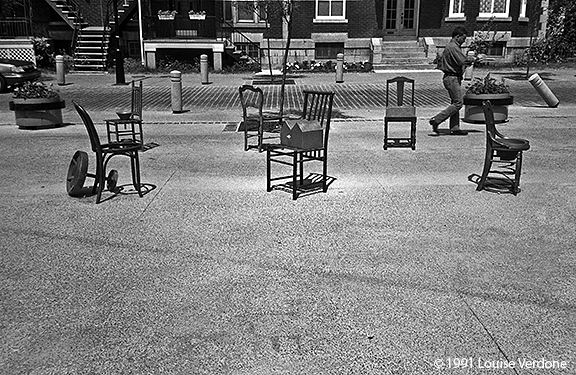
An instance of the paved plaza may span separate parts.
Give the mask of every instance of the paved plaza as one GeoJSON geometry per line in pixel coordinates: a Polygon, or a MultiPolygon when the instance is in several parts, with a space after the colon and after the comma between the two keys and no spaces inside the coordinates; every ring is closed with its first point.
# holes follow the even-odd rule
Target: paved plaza
{"type": "MultiPolygon", "coordinates": [[[[90,153],[90,171],[95,167],[87,134],[70,101],[75,100],[87,109],[103,135],[103,120],[130,106],[130,86],[114,85],[114,75],[67,76],[67,85],[58,87],[65,102],[64,120],[73,126],[32,131],[18,129],[8,108],[9,94],[0,94],[0,374],[512,374],[575,374],[576,362],[576,70],[539,71],[560,101],[559,108],[549,108],[517,69],[494,72],[506,78],[514,97],[509,122],[498,126],[504,134],[530,140],[531,149],[525,152],[520,194],[516,195],[479,191],[469,177],[482,172],[485,148],[484,125],[462,123],[470,135],[431,137],[427,120],[449,102],[438,71],[422,72],[345,74],[345,83],[336,84],[332,74],[300,74],[287,89],[287,108],[297,111],[303,88],[318,88],[336,91],[328,167],[331,183],[326,193],[309,194],[293,201],[289,193],[278,190],[266,192],[266,154],[243,150],[243,135],[235,130],[240,117],[237,87],[252,80],[250,74],[210,74],[211,84],[202,85],[198,74],[183,75],[183,114],[172,114],[169,76],[127,76],[127,80],[144,79],[144,141],[159,145],[141,154],[141,164],[146,193],[141,199],[129,187],[129,162],[113,158],[110,166],[118,170],[124,190],[96,205],[94,196],[71,198],[65,190],[67,168],[76,149],[90,153]],[[399,74],[417,79],[417,149],[382,149],[382,123],[386,78],[399,74]]],[[[267,108],[276,108],[279,86],[264,86],[267,108]]]]}

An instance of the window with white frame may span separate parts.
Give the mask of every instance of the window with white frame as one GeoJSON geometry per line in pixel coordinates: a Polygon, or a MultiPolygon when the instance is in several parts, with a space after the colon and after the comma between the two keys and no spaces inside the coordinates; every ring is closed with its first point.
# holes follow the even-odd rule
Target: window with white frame
{"type": "Polygon", "coordinates": [[[520,8],[520,12],[519,17],[521,18],[525,18],[527,17],[526,12],[527,14],[527,0],[521,0],[520,8]]]}
{"type": "Polygon", "coordinates": [[[235,10],[236,16],[235,18],[236,22],[251,23],[256,23],[265,21],[266,17],[266,11],[264,3],[257,0],[242,0],[236,1],[233,7],[235,10]]]}
{"type": "Polygon", "coordinates": [[[346,0],[316,0],[316,19],[334,19],[341,20],[345,19],[345,6],[346,0]]]}
{"type": "Polygon", "coordinates": [[[479,17],[496,17],[494,18],[509,17],[509,10],[510,0],[480,0],[480,8],[479,17]]]}
{"type": "Polygon", "coordinates": [[[464,0],[450,0],[450,4],[449,15],[450,18],[456,18],[465,17],[464,12],[464,0]]]}

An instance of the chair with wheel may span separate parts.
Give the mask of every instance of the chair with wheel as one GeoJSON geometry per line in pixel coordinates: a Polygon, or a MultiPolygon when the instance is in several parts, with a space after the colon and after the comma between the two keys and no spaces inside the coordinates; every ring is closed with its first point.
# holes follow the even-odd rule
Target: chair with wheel
{"type": "Polygon", "coordinates": [[[97,204],[101,202],[102,191],[107,183],[107,189],[114,192],[116,188],[118,177],[118,172],[112,169],[107,176],[106,171],[108,163],[113,156],[125,156],[129,158],[131,165],[132,183],[139,196],[143,197],[140,175],[140,169],[139,152],[143,147],[141,128],[137,127],[131,131],[120,135],[114,134],[108,134],[108,143],[102,144],[94,124],[91,118],[85,109],[79,104],[73,101],[75,108],[82,120],[88,132],[92,150],[95,154],[96,164],[96,174],[87,173],[88,165],[88,155],[82,151],[77,151],[72,160],[69,167],[67,179],[67,190],[69,195],[74,196],[82,196],[83,186],[86,177],[92,177],[95,181],[91,191],[92,193],[97,195],[96,200],[97,204]]]}
{"type": "Polygon", "coordinates": [[[483,109],[485,117],[486,129],[486,150],[483,171],[478,181],[477,191],[488,190],[498,192],[510,192],[515,195],[520,191],[520,180],[523,157],[523,152],[530,149],[530,144],[528,140],[523,139],[509,138],[500,133],[496,128],[494,119],[494,115],[491,102],[487,100],[483,102],[483,109]]]}
{"type": "Polygon", "coordinates": [[[318,185],[318,181],[311,179],[307,182],[304,175],[304,165],[308,162],[316,161],[322,163],[321,188],[323,192],[327,192],[328,182],[327,172],[328,154],[328,143],[332,110],[334,98],[334,92],[328,92],[309,90],[304,90],[304,101],[301,119],[287,120],[283,122],[281,133],[281,145],[267,149],[267,192],[272,191],[274,187],[286,186],[291,190],[293,199],[296,200],[299,194],[318,185]],[[289,166],[292,174],[272,177],[271,173],[272,164],[278,164],[289,166]],[[280,185],[272,186],[272,181],[288,180],[288,182],[280,185]]]}
{"type": "Polygon", "coordinates": [[[417,120],[416,113],[416,109],[414,105],[414,80],[403,76],[398,76],[386,81],[386,110],[384,120],[384,134],[383,147],[385,151],[390,147],[408,147],[415,151],[416,145],[416,126],[417,120]],[[410,123],[410,137],[390,137],[389,123],[410,123]],[[409,95],[410,101],[405,98],[405,94],[409,95]]]}
{"type": "Polygon", "coordinates": [[[244,151],[256,148],[260,152],[264,151],[268,144],[277,144],[279,137],[280,126],[282,118],[278,113],[268,112],[263,111],[264,99],[264,94],[261,88],[250,85],[244,85],[239,88],[239,95],[242,108],[242,120],[241,127],[244,133],[244,151]],[[249,141],[252,138],[257,138],[257,142],[253,143],[249,141]],[[270,143],[269,140],[275,140],[275,142],[270,143]]]}

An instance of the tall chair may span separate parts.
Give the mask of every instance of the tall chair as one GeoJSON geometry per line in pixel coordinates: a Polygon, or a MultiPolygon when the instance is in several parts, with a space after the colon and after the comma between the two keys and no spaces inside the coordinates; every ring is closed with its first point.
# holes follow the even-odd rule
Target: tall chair
{"type": "Polygon", "coordinates": [[[386,111],[384,119],[384,136],[383,147],[385,151],[389,147],[409,147],[414,151],[416,146],[416,126],[417,120],[416,113],[416,109],[414,105],[414,80],[401,76],[386,80],[386,111]],[[410,123],[410,137],[389,137],[389,123],[410,123]],[[410,101],[405,100],[405,91],[408,90],[410,101]],[[395,95],[396,101],[392,100],[395,95]]]}
{"type": "Polygon", "coordinates": [[[239,88],[239,94],[242,107],[243,118],[242,123],[244,131],[244,150],[246,151],[253,148],[257,148],[260,153],[266,147],[265,140],[274,139],[278,140],[281,121],[281,117],[278,113],[266,112],[263,111],[264,97],[263,91],[259,88],[249,85],[244,85],[239,88]],[[257,138],[256,144],[250,144],[249,139],[254,137],[257,138]]]}
{"type": "Polygon", "coordinates": [[[106,168],[110,159],[115,156],[122,155],[130,158],[131,165],[132,183],[141,198],[142,197],[139,156],[138,152],[143,148],[141,133],[131,132],[123,136],[119,137],[108,135],[108,139],[118,139],[108,143],[102,144],[93,122],[90,116],[82,106],[73,101],[75,108],[82,120],[88,132],[92,150],[95,154],[96,158],[96,171],[95,175],[87,175],[95,178],[95,182],[91,192],[97,194],[96,203],[100,203],[103,189],[106,179],[106,168]]]}
{"type": "Polygon", "coordinates": [[[486,125],[486,151],[483,171],[478,183],[477,190],[479,191],[484,189],[498,191],[509,190],[515,195],[520,191],[519,186],[523,156],[523,152],[530,149],[529,140],[509,138],[500,133],[496,128],[494,119],[494,115],[491,102],[487,100],[483,102],[483,108],[486,125]],[[490,174],[498,174],[501,178],[490,178],[490,174]]]}
{"type": "MultiPolygon", "coordinates": [[[[334,92],[328,92],[304,90],[304,102],[301,123],[309,127],[312,125],[320,127],[322,132],[320,146],[311,148],[305,147],[290,146],[285,144],[272,148],[267,148],[267,191],[269,192],[273,189],[272,181],[291,179],[292,198],[296,200],[299,192],[304,185],[304,163],[312,161],[317,161],[322,163],[322,191],[327,192],[327,175],[328,143],[332,110],[334,96],[334,92]],[[292,171],[290,175],[271,177],[271,163],[276,163],[290,166],[292,171]]],[[[289,126],[284,121],[282,132],[289,126]]],[[[289,138],[289,136],[281,135],[282,138],[289,138]]],[[[295,120],[296,125],[299,120],[295,120]]]]}

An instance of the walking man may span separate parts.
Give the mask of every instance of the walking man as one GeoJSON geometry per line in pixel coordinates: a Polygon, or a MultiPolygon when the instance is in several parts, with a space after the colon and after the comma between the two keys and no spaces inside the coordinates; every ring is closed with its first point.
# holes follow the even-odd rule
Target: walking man
{"type": "Polygon", "coordinates": [[[467,36],[467,31],[464,27],[458,26],[452,31],[452,38],[443,51],[439,67],[444,73],[443,80],[443,84],[450,97],[451,103],[448,107],[430,119],[429,122],[434,133],[438,134],[438,126],[443,122],[449,118],[450,135],[467,135],[468,133],[460,129],[460,116],[459,112],[463,105],[463,96],[461,84],[465,67],[473,64],[476,58],[473,56],[468,57],[462,52],[461,47],[465,41],[467,36]]]}

